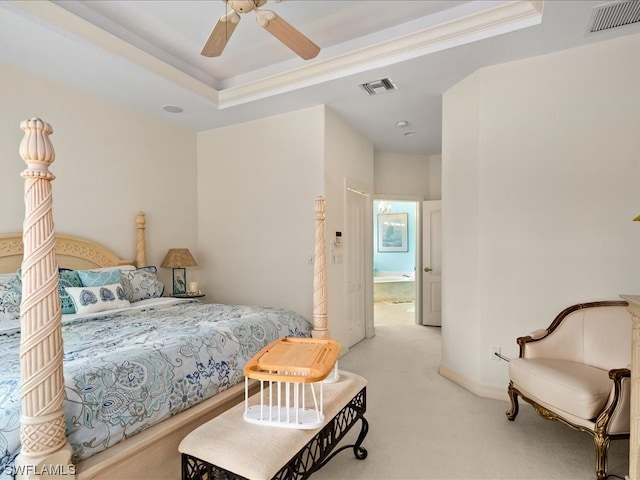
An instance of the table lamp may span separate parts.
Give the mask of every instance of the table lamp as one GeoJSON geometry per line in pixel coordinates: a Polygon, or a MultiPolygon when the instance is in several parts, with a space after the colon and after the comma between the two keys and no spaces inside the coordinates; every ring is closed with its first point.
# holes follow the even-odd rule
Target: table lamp
{"type": "Polygon", "coordinates": [[[160,266],[166,268],[172,268],[173,270],[172,282],[173,286],[173,295],[183,295],[187,293],[186,267],[199,266],[187,248],[178,248],[176,249],[169,249],[165,257],[160,266]]]}

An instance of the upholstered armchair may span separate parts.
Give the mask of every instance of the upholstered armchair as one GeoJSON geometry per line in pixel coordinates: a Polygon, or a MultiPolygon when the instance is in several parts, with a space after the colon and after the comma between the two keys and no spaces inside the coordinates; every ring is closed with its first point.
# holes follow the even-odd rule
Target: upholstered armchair
{"type": "Polygon", "coordinates": [[[511,401],[511,409],[506,412],[508,420],[515,420],[519,410],[518,396],[532,405],[539,415],[547,419],[559,421],[575,429],[587,432],[593,437],[595,444],[595,466],[597,479],[606,479],[607,455],[610,439],[629,438],[630,400],[630,374],[632,321],[625,301],[603,301],[575,305],[561,311],[548,328],[517,339],[520,350],[519,357],[510,361],[508,393],[511,401]]]}

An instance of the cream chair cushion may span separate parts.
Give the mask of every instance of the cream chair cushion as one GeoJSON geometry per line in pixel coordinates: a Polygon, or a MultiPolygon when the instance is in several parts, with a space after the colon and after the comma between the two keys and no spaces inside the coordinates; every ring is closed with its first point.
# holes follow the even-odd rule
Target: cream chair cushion
{"type": "Polygon", "coordinates": [[[582,363],[564,360],[545,358],[539,358],[529,359],[518,358],[510,360],[509,369],[509,375],[514,384],[523,390],[533,395],[532,400],[552,405],[558,409],[584,419],[593,419],[602,412],[611,393],[612,383],[608,371],[582,363]]]}

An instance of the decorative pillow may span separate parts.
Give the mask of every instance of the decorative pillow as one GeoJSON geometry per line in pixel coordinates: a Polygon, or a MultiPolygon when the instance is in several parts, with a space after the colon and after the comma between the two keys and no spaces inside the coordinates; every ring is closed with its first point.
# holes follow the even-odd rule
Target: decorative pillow
{"type": "MultiPolygon", "coordinates": [[[[82,284],[76,271],[74,270],[60,268],[58,269],[59,279],[58,289],[60,298],[62,314],[72,314],[76,313],[75,305],[66,291],[66,287],[81,287],[82,284]]],[[[18,276],[21,278],[22,269],[18,269],[18,276]]]]}
{"type": "Polygon", "coordinates": [[[165,286],[157,278],[157,268],[154,266],[148,266],[133,270],[126,270],[122,271],[122,284],[126,297],[130,302],[134,302],[151,298],[161,297],[164,291],[165,286]]]}
{"type": "Polygon", "coordinates": [[[19,273],[0,273],[0,283],[16,282],[16,280],[19,287],[21,286],[20,278],[18,274],[19,273]]]}
{"type": "Polygon", "coordinates": [[[17,319],[20,315],[21,291],[21,283],[17,274],[2,274],[0,280],[0,321],[5,320],[17,319]]]}
{"type": "Polygon", "coordinates": [[[109,270],[78,270],[77,272],[83,287],[88,287],[108,285],[117,283],[121,283],[121,269],[111,269],[109,270]]]}
{"type": "Polygon", "coordinates": [[[59,269],[59,286],[58,286],[62,310],[62,314],[72,314],[76,313],[76,307],[66,288],[73,287],[81,287],[82,284],[76,270],[67,270],[59,269]]]}
{"type": "Polygon", "coordinates": [[[72,299],[76,307],[77,313],[90,313],[125,307],[131,303],[125,297],[121,283],[115,283],[115,284],[91,287],[68,287],[67,292],[72,299]]]}

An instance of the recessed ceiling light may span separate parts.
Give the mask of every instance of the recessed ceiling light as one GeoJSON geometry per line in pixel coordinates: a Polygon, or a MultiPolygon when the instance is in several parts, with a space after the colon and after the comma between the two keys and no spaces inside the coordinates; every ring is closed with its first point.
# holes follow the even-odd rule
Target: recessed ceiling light
{"type": "Polygon", "coordinates": [[[416,132],[414,131],[408,131],[403,134],[405,136],[412,136],[416,135],[416,132]]]}
{"type": "Polygon", "coordinates": [[[163,106],[162,107],[164,111],[171,113],[179,113],[183,112],[183,109],[181,107],[174,105],[165,105],[163,106]]]}
{"type": "Polygon", "coordinates": [[[409,125],[409,122],[404,120],[400,120],[402,121],[397,121],[395,125],[400,128],[403,128],[409,125]]]}

